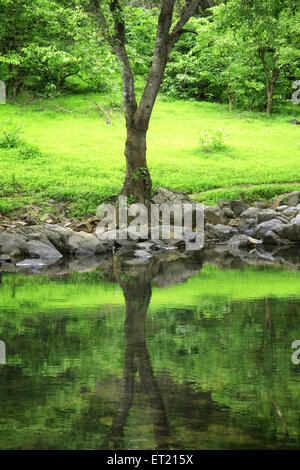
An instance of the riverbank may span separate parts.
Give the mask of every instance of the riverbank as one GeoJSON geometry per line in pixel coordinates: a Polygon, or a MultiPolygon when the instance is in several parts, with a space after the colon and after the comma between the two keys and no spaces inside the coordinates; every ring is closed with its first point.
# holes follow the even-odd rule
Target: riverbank
{"type": "MultiPolygon", "coordinates": [[[[177,252],[190,255],[187,245],[198,232],[183,232],[175,225],[169,224],[170,234],[168,238],[162,236],[158,239],[153,239],[143,233],[138,234],[133,238],[129,232],[127,237],[120,236],[120,232],[124,232],[123,228],[117,231],[114,237],[100,238],[97,228],[102,216],[94,216],[82,221],[73,221],[62,216],[60,221],[49,218],[46,223],[42,223],[36,218],[28,214],[21,220],[11,220],[0,218],[0,261],[2,265],[29,266],[38,268],[54,264],[63,257],[94,257],[100,255],[113,255],[119,252],[124,255],[128,263],[134,266],[144,262],[159,252],[177,252]]],[[[230,249],[259,250],[260,246],[264,251],[266,247],[287,249],[300,245],[300,192],[292,192],[275,198],[271,205],[259,202],[251,206],[240,200],[220,200],[218,206],[201,206],[204,217],[204,249],[214,245],[220,246],[224,245],[230,249]]],[[[190,204],[195,212],[196,207],[185,193],[159,188],[152,200],[156,204],[190,204]]]]}

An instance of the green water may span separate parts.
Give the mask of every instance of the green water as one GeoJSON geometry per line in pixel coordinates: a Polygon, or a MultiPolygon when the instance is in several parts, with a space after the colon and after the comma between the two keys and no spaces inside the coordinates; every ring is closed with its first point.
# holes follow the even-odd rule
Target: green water
{"type": "MultiPolygon", "coordinates": [[[[251,268],[222,270],[215,266],[204,265],[197,274],[177,284],[158,274],[145,269],[135,276],[124,272],[108,277],[99,270],[89,273],[58,276],[11,274],[3,274],[0,289],[0,338],[5,344],[5,364],[0,364],[0,449],[300,449],[300,418],[299,407],[300,366],[292,362],[292,343],[300,337],[300,272],[271,268],[251,268]]],[[[171,274],[176,280],[176,267],[171,274]]]]}

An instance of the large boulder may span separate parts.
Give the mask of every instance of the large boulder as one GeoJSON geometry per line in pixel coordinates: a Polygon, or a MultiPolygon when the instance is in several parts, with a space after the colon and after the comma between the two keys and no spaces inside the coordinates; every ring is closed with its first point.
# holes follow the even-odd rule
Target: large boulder
{"type": "Polygon", "coordinates": [[[293,242],[299,243],[300,241],[300,222],[298,219],[295,223],[291,223],[286,225],[280,226],[273,228],[273,231],[281,238],[286,239],[293,242]]]}
{"type": "Polygon", "coordinates": [[[283,215],[274,210],[270,209],[264,209],[257,214],[256,220],[256,224],[259,225],[259,224],[273,219],[277,219],[283,222],[284,223],[288,223],[289,221],[289,219],[283,215]]]}
{"type": "Polygon", "coordinates": [[[26,252],[26,237],[22,235],[5,231],[4,232],[0,232],[0,253],[3,254],[9,254],[17,250],[22,254],[26,252]]]}
{"type": "Polygon", "coordinates": [[[281,226],[285,226],[285,224],[281,221],[277,219],[273,219],[266,221],[259,224],[256,228],[256,238],[260,239],[264,239],[264,238],[269,231],[273,230],[277,227],[281,226]]]}
{"type": "Polygon", "coordinates": [[[26,251],[28,255],[32,258],[40,258],[44,259],[51,258],[60,258],[63,256],[62,255],[49,241],[45,243],[38,240],[31,240],[33,241],[28,241],[26,245],[26,251]]]}
{"type": "Polygon", "coordinates": [[[300,191],[295,191],[287,195],[286,199],[286,203],[289,207],[293,207],[298,205],[300,202],[300,191]]]}
{"type": "Polygon", "coordinates": [[[205,237],[209,239],[222,241],[226,241],[228,240],[235,235],[238,235],[238,231],[237,229],[230,226],[220,224],[214,225],[210,224],[206,224],[205,231],[205,237]]]}
{"type": "Polygon", "coordinates": [[[223,211],[219,207],[215,206],[206,206],[204,210],[204,217],[205,223],[215,225],[219,224],[223,225],[227,223],[227,219],[223,211]]]}
{"type": "Polygon", "coordinates": [[[68,239],[66,243],[67,251],[71,254],[76,256],[91,255],[99,254],[104,253],[108,253],[112,252],[112,243],[108,241],[101,240],[93,234],[84,232],[74,232],[68,239]]]}

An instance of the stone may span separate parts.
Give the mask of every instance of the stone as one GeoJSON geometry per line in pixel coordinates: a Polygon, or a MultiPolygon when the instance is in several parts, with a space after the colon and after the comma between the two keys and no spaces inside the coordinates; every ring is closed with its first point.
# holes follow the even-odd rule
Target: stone
{"type": "Polygon", "coordinates": [[[242,201],[240,200],[234,200],[230,202],[229,206],[230,208],[234,213],[237,217],[248,208],[248,205],[242,201]]]}
{"type": "Polygon", "coordinates": [[[0,232],[0,254],[9,254],[14,251],[18,250],[22,253],[24,253],[26,248],[26,239],[24,236],[6,231],[4,232],[0,232]]]}
{"type": "Polygon", "coordinates": [[[1,255],[0,256],[0,262],[10,262],[11,260],[11,256],[8,254],[3,254],[1,255]]]}
{"type": "Polygon", "coordinates": [[[27,226],[36,225],[36,221],[37,222],[35,217],[29,214],[27,214],[24,219],[24,221],[27,226]]]}
{"type": "Polygon", "coordinates": [[[218,202],[218,206],[222,209],[224,210],[225,208],[229,208],[229,201],[226,199],[222,199],[218,202]]]}
{"type": "Polygon", "coordinates": [[[75,230],[78,231],[82,231],[87,233],[91,233],[92,231],[92,227],[90,223],[86,222],[81,222],[75,226],[75,230]]]}
{"type": "Polygon", "coordinates": [[[284,226],[285,224],[281,221],[277,219],[273,219],[266,221],[259,224],[256,228],[256,238],[263,239],[270,230],[274,230],[276,227],[280,226],[284,226]]]}
{"type": "Polygon", "coordinates": [[[288,122],[291,124],[296,125],[300,125],[300,121],[296,120],[298,119],[294,119],[288,122]]]}
{"type": "Polygon", "coordinates": [[[145,242],[141,242],[137,243],[136,247],[140,249],[149,249],[156,245],[155,244],[154,242],[146,241],[145,242]]]}
{"type": "Polygon", "coordinates": [[[256,220],[256,224],[258,225],[262,223],[273,219],[277,219],[282,221],[284,223],[288,223],[289,221],[289,219],[285,217],[281,214],[274,210],[270,209],[265,209],[263,210],[257,214],[256,220]]]}
{"type": "Polygon", "coordinates": [[[9,254],[10,257],[13,258],[17,258],[22,256],[22,254],[21,250],[17,249],[18,250],[14,250],[10,253],[9,254]]]}
{"type": "Polygon", "coordinates": [[[298,205],[300,202],[300,193],[299,191],[295,191],[293,192],[288,194],[287,196],[286,203],[289,207],[293,207],[298,205]]]}
{"type": "Polygon", "coordinates": [[[257,215],[261,212],[261,209],[257,207],[250,207],[245,210],[239,215],[240,219],[252,219],[256,220],[257,215]]]}
{"type": "Polygon", "coordinates": [[[288,207],[281,212],[283,215],[288,216],[292,216],[292,217],[298,214],[300,211],[297,207],[293,206],[294,207],[288,207]]]}
{"type": "Polygon", "coordinates": [[[246,248],[254,244],[258,244],[260,242],[257,240],[255,240],[247,236],[242,234],[239,234],[234,236],[229,240],[228,245],[233,247],[242,248],[246,248]]]}
{"type": "Polygon", "coordinates": [[[263,239],[263,243],[265,244],[274,245],[291,245],[291,241],[282,238],[277,235],[274,231],[271,230],[267,232],[263,239]]]}
{"type": "Polygon", "coordinates": [[[87,255],[91,255],[103,253],[108,253],[112,252],[112,244],[110,241],[100,240],[93,234],[82,232],[74,232],[66,242],[67,249],[69,253],[78,256],[87,255]]]}
{"type": "Polygon", "coordinates": [[[48,243],[43,242],[39,241],[29,241],[26,246],[26,252],[33,258],[45,258],[43,259],[52,258],[60,258],[63,256],[48,240],[48,243]]]}
{"type": "Polygon", "coordinates": [[[227,220],[224,213],[223,212],[219,207],[215,206],[206,206],[204,210],[204,215],[205,223],[208,223],[214,225],[220,224],[222,225],[227,223],[227,220]]]}
{"type": "Polygon", "coordinates": [[[141,258],[148,258],[152,256],[148,251],[144,250],[138,250],[134,252],[134,256],[141,258]]]}
{"type": "Polygon", "coordinates": [[[223,210],[223,211],[225,215],[228,219],[233,219],[234,217],[234,212],[230,209],[227,207],[226,206],[223,210]]]}
{"type": "Polygon", "coordinates": [[[238,233],[237,229],[236,229],[232,227],[220,224],[214,225],[209,224],[206,228],[207,230],[208,228],[208,236],[213,239],[223,241],[228,240],[235,235],[239,234],[238,233]]]}
{"type": "Polygon", "coordinates": [[[273,228],[273,231],[281,238],[283,238],[289,240],[293,242],[300,242],[300,221],[297,221],[297,222],[284,225],[280,227],[280,226],[273,228]]]}
{"type": "Polygon", "coordinates": [[[288,209],[288,206],[286,205],[283,205],[279,206],[275,209],[279,212],[281,212],[285,210],[286,209],[288,209]]]}
{"type": "Polygon", "coordinates": [[[153,198],[152,197],[152,202],[155,204],[163,204],[165,203],[170,204],[174,204],[191,203],[191,201],[186,193],[178,191],[175,191],[164,188],[158,188],[153,198]]]}
{"type": "Polygon", "coordinates": [[[300,214],[299,214],[291,220],[292,223],[296,223],[300,222],[300,214]]]}
{"type": "Polygon", "coordinates": [[[238,224],[238,228],[241,233],[245,234],[246,231],[254,227],[255,225],[255,219],[241,219],[238,224]]]}

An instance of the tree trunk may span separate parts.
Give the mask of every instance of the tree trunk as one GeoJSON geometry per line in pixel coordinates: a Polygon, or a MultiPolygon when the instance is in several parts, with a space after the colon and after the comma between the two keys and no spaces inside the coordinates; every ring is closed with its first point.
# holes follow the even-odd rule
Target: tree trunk
{"type": "Polygon", "coordinates": [[[268,115],[271,115],[272,113],[273,102],[274,92],[274,88],[272,85],[267,91],[267,107],[266,111],[268,115]]]}
{"type": "Polygon", "coordinates": [[[126,172],[124,184],[121,194],[128,197],[134,196],[134,202],[140,203],[144,203],[151,200],[151,191],[152,183],[146,160],[146,137],[147,129],[138,129],[131,125],[127,125],[127,138],[125,147],[126,167],[126,172]]]}

